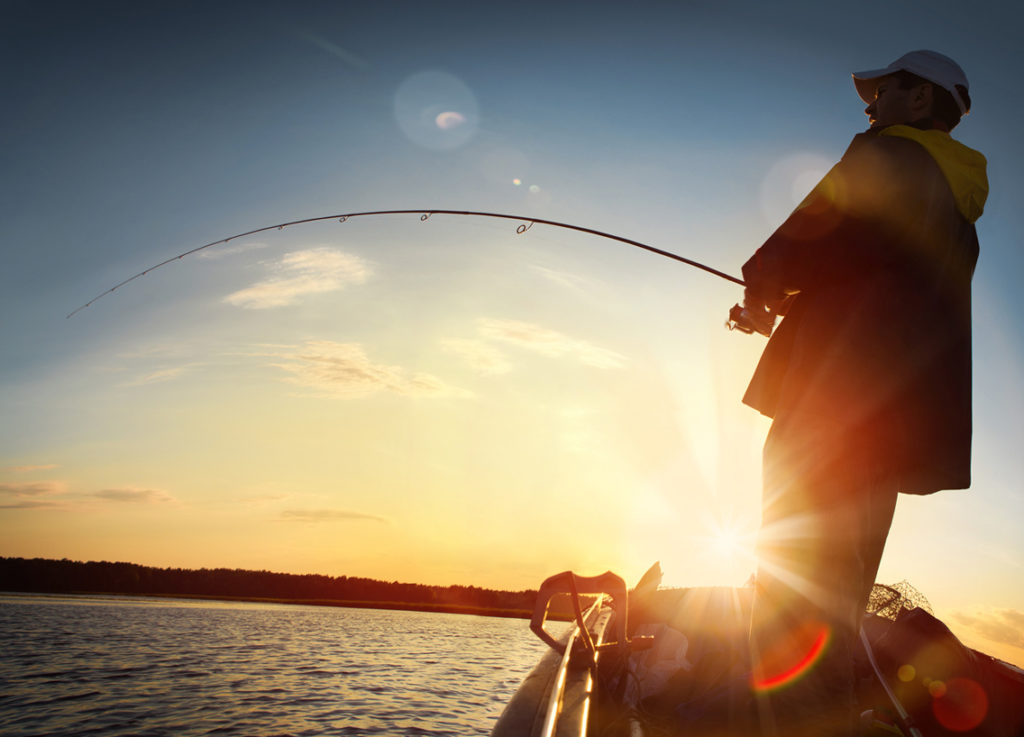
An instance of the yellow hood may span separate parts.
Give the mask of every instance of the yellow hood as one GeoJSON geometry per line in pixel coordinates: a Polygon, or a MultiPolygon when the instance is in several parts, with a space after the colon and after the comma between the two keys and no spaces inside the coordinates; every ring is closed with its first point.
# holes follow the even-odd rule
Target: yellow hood
{"type": "Polygon", "coordinates": [[[901,137],[916,141],[924,147],[938,164],[952,190],[958,209],[968,221],[973,223],[981,216],[988,193],[988,183],[986,171],[987,160],[981,153],[970,148],[952,138],[948,133],[938,130],[922,130],[905,125],[893,125],[882,130],[879,134],[901,137]]]}

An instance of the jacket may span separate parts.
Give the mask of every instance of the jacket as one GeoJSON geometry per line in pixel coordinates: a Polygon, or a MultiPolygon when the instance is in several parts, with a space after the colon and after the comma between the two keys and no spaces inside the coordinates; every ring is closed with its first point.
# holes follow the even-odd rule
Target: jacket
{"type": "Polygon", "coordinates": [[[984,157],[943,132],[899,125],[857,135],[840,161],[742,268],[750,295],[784,307],[785,316],[767,344],[743,400],[774,420],[773,427],[795,428],[812,441],[806,452],[824,452],[879,464],[898,479],[900,492],[922,494],[970,486],[971,402],[971,281],[979,250],[974,223],[981,214],[988,191],[984,157]]]}

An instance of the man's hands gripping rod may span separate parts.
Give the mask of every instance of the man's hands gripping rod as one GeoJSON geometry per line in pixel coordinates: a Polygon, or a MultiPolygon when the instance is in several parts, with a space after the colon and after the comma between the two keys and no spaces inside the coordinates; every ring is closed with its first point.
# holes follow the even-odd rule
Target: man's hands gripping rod
{"type": "Polygon", "coordinates": [[[730,309],[726,327],[730,330],[738,330],[749,335],[755,332],[770,338],[778,313],[774,306],[752,295],[749,289],[745,293],[743,305],[737,304],[730,309]]]}

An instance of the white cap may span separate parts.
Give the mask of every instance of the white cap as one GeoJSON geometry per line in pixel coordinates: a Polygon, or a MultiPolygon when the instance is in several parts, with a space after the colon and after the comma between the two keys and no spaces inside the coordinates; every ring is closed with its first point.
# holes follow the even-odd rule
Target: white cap
{"type": "Polygon", "coordinates": [[[859,96],[869,104],[874,100],[876,81],[880,78],[889,76],[899,71],[907,71],[939,86],[948,91],[956,102],[962,114],[970,112],[967,103],[956,88],[958,84],[969,90],[968,80],[962,68],[950,58],[937,52],[928,50],[916,50],[903,55],[885,68],[853,73],[853,79],[859,96]]]}

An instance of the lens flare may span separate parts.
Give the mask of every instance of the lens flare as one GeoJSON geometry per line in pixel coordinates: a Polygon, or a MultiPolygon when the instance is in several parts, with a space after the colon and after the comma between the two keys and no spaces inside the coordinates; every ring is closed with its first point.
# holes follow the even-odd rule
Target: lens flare
{"type": "Polygon", "coordinates": [[[435,119],[435,123],[441,130],[446,130],[454,128],[466,122],[465,116],[455,111],[445,111],[438,114],[435,119]]]}
{"type": "Polygon", "coordinates": [[[946,729],[956,732],[967,732],[979,726],[985,718],[989,704],[987,694],[980,684],[968,678],[958,677],[947,682],[941,696],[934,698],[932,702],[932,710],[937,721],[946,729]]]}
{"type": "Polygon", "coordinates": [[[416,73],[405,79],[398,88],[394,96],[394,114],[399,127],[409,140],[422,147],[435,150],[451,150],[464,145],[475,135],[479,125],[479,110],[475,95],[461,80],[445,72],[429,70],[416,73]]]}
{"type": "MultiPolygon", "coordinates": [[[[797,650],[790,648],[777,648],[770,652],[760,654],[760,661],[751,678],[752,689],[759,692],[773,691],[784,687],[794,682],[810,671],[826,650],[830,639],[831,632],[829,626],[821,624],[809,629],[808,633],[814,637],[808,647],[797,650]]],[[[811,638],[799,638],[805,640],[811,638]]]]}
{"type": "Polygon", "coordinates": [[[785,219],[788,215],[807,195],[828,171],[832,163],[827,157],[807,152],[798,152],[779,159],[766,173],[762,182],[760,196],[761,211],[768,222],[775,223],[785,219]]]}

